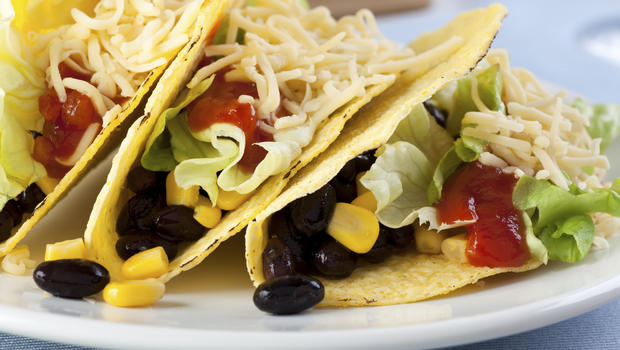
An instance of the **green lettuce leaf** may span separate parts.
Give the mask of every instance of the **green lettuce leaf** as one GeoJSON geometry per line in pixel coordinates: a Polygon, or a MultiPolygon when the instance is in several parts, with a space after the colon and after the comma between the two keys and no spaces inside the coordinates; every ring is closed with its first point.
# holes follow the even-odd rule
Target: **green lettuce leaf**
{"type": "Polygon", "coordinates": [[[533,256],[545,264],[547,264],[549,258],[549,254],[547,249],[545,245],[534,233],[533,226],[530,217],[523,211],[523,220],[525,227],[526,237],[526,241],[529,250],[532,256],[533,256]]]}
{"type": "Polygon", "coordinates": [[[540,180],[527,176],[522,176],[517,183],[513,192],[513,202],[515,207],[527,213],[532,220],[534,233],[539,237],[549,252],[549,258],[569,262],[577,261],[583,258],[589,250],[594,237],[594,230],[592,221],[587,214],[601,211],[620,218],[620,195],[613,189],[599,189],[592,192],[584,192],[573,189],[570,193],[546,181],[540,180]]]}
{"type": "Polygon", "coordinates": [[[536,210],[536,215],[533,219],[534,227],[535,232],[539,232],[544,226],[561,221],[568,217],[586,213],[603,212],[620,218],[620,195],[612,189],[598,189],[591,192],[584,192],[576,194],[564,190],[554,185],[547,181],[539,180],[529,176],[522,176],[517,183],[513,192],[513,202],[516,208],[524,211],[528,211],[536,210]]]}
{"type": "Polygon", "coordinates": [[[427,198],[428,187],[433,181],[433,172],[444,156],[452,148],[453,139],[435,121],[426,111],[423,106],[419,105],[398,125],[397,129],[389,142],[378,150],[379,156],[371,168],[360,180],[363,185],[371,191],[377,200],[377,215],[381,223],[390,227],[401,227],[414,222],[419,216],[418,210],[431,204],[427,198]]]}
{"type": "Polygon", "coordinates": [[[429,186],[427,191],[427,195],[429,203],[436,203],[441,197],[443,185],[449,176],[464,162],[472,162],[478,159],[479,156],[482,152],[486,142],[482,140],[473,137],[463,136],[455,141],[453,146],[450,150],[446,152],[435,169],[433,176],[433,180],[429,186]]]}
{"type": "Polygon", "coordinates": [[[0,208],[3,208],[6,202],[23,191],[32,183],[46,175],[45,168],[32,158],[33,139],[28,130],[41,131],[44,120],[38,109],[38,97],[44,93],[46,88],[43,73],[32,67],[24,58],[23,50],[16,34],[10,26],[12,20],[14,16],[13,10],[9,2],[0,8],[0,73],[2,77],[0,81],[0,208]]]}
{"type": "Polygon", "coordinates": [[[485,146],[488,145],[486,141],[474,137],[468,136],[462,136],[455,141],[455,151],[460,159],[465,162],[472,162],[478,159],[478,158],[483,151],[485,146]]]}
{"type": "MultiPolygon", "coordinates": [[[[173,104],[174,106],[164,111],[159,117],[152,133],[147,141],[146,149],[141,159],[142,166],[147,169],[153,171],[172,171],[179,162],[175,158],[171,143],[171,135],[166,125],[172,120],[177,117],[182,110],[197,98],[207,91],[213,81],[214,75],[201,82],[191,89],[185,90],[183,94],[177,98],[177,101],[173,104]]],[[[180,144],[181,133],[177,133],[177,144],[180,144]]],[[[187,140],[188,143],[193,141],[187,140]]]]}
{"type": "Polygon", "coordinates": [[[213,204],[217,201],[219,191],[217,181],[218,177],[218,173],[227,167],[239,161],[244,152],[239,152],[245,145],[245,137],[243,131],[239,128],[230,124],[218,123],[198,133],[190,135],[190,139],[195,140],[186,142],[186,144],[196,143],[200,145],[193,145],[183,149],[190,151],[186,153],[181,149],[174,152],[180,154],[179,158],[180,162],[175,169],[175,180],[182,188],[186,188],[196,185],[202,187],[208,194],[213,204]],[[190,152],[193,157],[186,157],[190,155],[190,152]]]}
{"type": "Polygon", "coordinates": [[[454,142],[453,138],[445,132],[445,131],[427,111],[423,104],[418,104],[412,111],[409,116],[401,121],[394,133],[387,142],[391,144],[400,141],[408,142],[418,148],[427,158],[433,166],[435,166],[454,142]]]}
{"type": "Polygon", "coordinates": [[[601,151],[605,151],[615,138],[616,139],[620,133],[620,105],[609,104],[595,105],[591,105],[587,103],[582,98],[577,98],[573,103],[573,107],[580,111],[583,115],[589,119],[590,124],[587,128],[588,132],[592,138],[601,138],[601,151]]]}
{"type": "MultiPolygon", "coordinates": [[[[452,97],[452,107],[448,116],[447,123],[447,129],[450,134],[454,136],[458,135],[461,130],[461,121],[466,113],[472,111],[478,111],[471,97],[471,92],[472,78],[469,77],[458,80],[456,88],[452,97]]],[[[501,99],[502,89],[502,83],[499,65],[495,64],[475,74],[478,84],[478,91],[481,99],[488,108],[492,110],[505,112],[505,107],[501,99]]]]}
{"type": "Polygon", "coordinates": [[[454,146],[442,157],[442,158],[435,169],[432,180],[427,189],[427,195],[428,203],[431,204],[438,202],[441,197],[441,194],[443,185],[449,176],[456,171],[463,161],[459,156],[454,146]]]}
{"type": "MultiPolygon", "coordinates": [[[[242,170],[238,163],[243,156],[245,148],[245,136],[242,130],[236,126],[225,123],[217,123],[204,130],[197,133],[192,133],[193,138],[199,141],[202,145],[201,149],[192,145],[185,144],[183,151],[187,152],[188,149],[195,153],[204,152],[204,156],[183,160],[175,169],[175,179],[180,186],[185,188],[196,184],[206,190],[213,203],[217,200],[219,188],[228,191],[235,191],[239,193],[249,193],[253,191],[270,176],[285,171],[296,157],[301,153],[301,148],[298,143],[285,141],[263,142],[255,144],[267,150],[267,156],[260,162],[252,173],[248,173],[242,170]]],[[[184,157],[190,153],[184,153],[184,157]]]]}
{"type": "Polygon", "coordinates": [[[568,217],[566,220],[545,226],[540,234],[540,238],[548,251],[550,259],[566,262],[575,262],[581,260],[588,252],[593,242],[595,233],[594,224],[592,218],[586,214],[568,217]]]}
{"type": "Polygon", "coordinates": [[[242,170],[238,163],[243,156],[245,149],[245,134],[239,127],[226,123],[216,123],[204,130],[193,132],[189,129],[187,121],[188,115],[182,110],[210,87],[214,77],[210,77],[184,93],[171,108],[165,111],[157,121],[153,132],[148,139],[146,149],[141,159],[142,166],[153,171],[175,171],[175,179],[179,185],[184,188],[196,185],[201,186],[209,195],[214,204],[217,200],[219,188],[228,191],[235,191],[241,193],[249,193],[253,191],[270,176],[285,171],[301,152],[301,147],[310,142],[314,129],[305,126],[286,131],[275,135],[276,141],[270,142],[262,142],[255,144],[267,150],[267,155],[251,174],[242,170]]]}

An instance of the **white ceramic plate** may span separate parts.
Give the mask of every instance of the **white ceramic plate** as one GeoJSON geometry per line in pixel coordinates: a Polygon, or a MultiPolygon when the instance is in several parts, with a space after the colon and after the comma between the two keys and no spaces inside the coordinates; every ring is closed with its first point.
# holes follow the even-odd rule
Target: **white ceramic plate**
{"type": "MultiPolygon", "coordinates": [[[[581,262],[573,265],[555,263],[531,272],[493,277],[444,297],[408,305],[341,309],[317,309],[300,315],[281,317],[269,316],[257,310],[252,303],[253,290],[245,269],[241,234],[224,244],[199,267],[184,274],[169,283],[166,296],[153,307],[141,309],[122,309],[107,305],[100,300],[68,300],[51,297],[37,288],[30,277],[18,277],[0,273],[0,330],[17,334],[49,340],[95,347],[133,349],[196,348],[311,348],[326,349],[350,347],[360,349],[424,348],[448,346],[490,339],[538,328],[588,311],[620,295],[620,278],[617,265],[620,260],[620,237],[611,240],[611,249],[592,253],[581,262]]],[[[42,262],[44,244],[81,236],[92,204],[105,179],[111,161],[109,157],[85,178],[31,233],[25,242],[30,245],[35,258],[42,262]]],[[[610,176],[620,176],[620,143],[611,147],[610,159],[616,166],[610,176]]]]}
{"type": "MultiPolygon", "coordinates": [[[[257,310],[252,303],[253,289],[245,271],[242,239],[240,235],[226,243],[199,267],[184,274],[170,283],[165,298],[153,307],[141,309],[122,309],[107,305],[100,300],[68,300],[52,297],[37,288],[31,278],[0,274],[0,330],[37,338],[96,347],[157,349],[164,348],[237,348],[258,346],[276,348],[302,347],[319,349],[353,347],[358,349],[423,348],[453,345],[489,339],[537,328],[586,312],[620,295],[620,277],[617,266],[620,256],[620,237],[613,238],[610,250],[594,252],[581,262],[573,265],[555,263],[528,273],[497,276],[444,297],[408,305],[343,309],[317,309],[300,315],[281,317],[269,316],[257,310]]],[[[79,237],[83,231],[90,206],[104,180],[109,163],[109,158],[83,180],[58,207],[36,227],[26,241],[32,248],[35,259],[42,259],[44,243],[79,237]]],[[[615,144],[616,153],[609,156],[620,164],[620,146],[615,144]]]]}

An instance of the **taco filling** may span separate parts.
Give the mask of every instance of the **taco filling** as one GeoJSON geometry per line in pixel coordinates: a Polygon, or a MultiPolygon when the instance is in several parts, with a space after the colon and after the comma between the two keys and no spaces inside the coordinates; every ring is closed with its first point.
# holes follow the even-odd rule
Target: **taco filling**
{"type": "MultiPolygon", "coordinates": [[[[126,187],[130,190],[129,199],[118,216],[116,229],[119,239],[116,246],[119,257],[126,259],[134,253],[159,245],[163,238],[169,246],[199,240],[211,228],[215,228],[227,211],[232,211],[244,204],[267,179],[290,170],[320,128],[338,111],[344,110],[353,101],[370,97],[369,89],[379,86],[381,91],[394,82],[400,73],[419,74],[439,63],[441,58],[458,49],[464,43],[461,37],[453,37],[419,55],[384,38],[377,29],[372,12],[364,10],[336,21],[325,7],[309,9],[304,1],[249,1],[229,9],[211,43],[207,45],[197,71],[174,105],[159,116],[140,159],[128,176],[126,187]],[[137,250],[135,242],[146,242],[137,250]]],[[[332,142],[327,137],[320,142],[332,142]]]]}
{"type": "Polygon", "coordinates": [[[178,50],[189,41],[189,33],[201,7],[201,0],[183,2],[169,1],[152,2],[119,0],[109,1],[68,1],[60,2],[2,0],[1,47],[4,76],[1,83],[3,108],[2,113],[0,201],[0,243],[8,239],[23,222],[22,216],[28,216],[45,197],[55,189],[61,179],[75,166],[104,128],[123,113],[125,119],[149,88],[155,78],[153,72],[157,69],[159,74],[178,50]]]}
{"type": "MultiPolygon", "coordinates": [[[[565,91],[548,92],[528,70],[510,67],[507,51],[493,49],[472,73],[442,89],[403,119],[387,142],[377,149],[367,151],[347,162],[331,180],[317,191],[291,202],[248,231],[248,235],[263,235],[248,238],[247,243],[262,241],[258,266],[248,265],[255,283],[261,283],[254,296],[254,302],[261,310],[278,314],[299,312],[322,301],[328,305],[357,305],[359,299],[379,304],[415,301],[450,291],[390,300],[389,289],[404,287],[365,282],[368,294],[355,295],[361,287],[347,284],[347,280],[358,269],[364,271],[352,276],[362,283],[364,273],[373,274],[373,264],[386,264],[385,274],[405,259],[445,260],[462,269],[497,269],[501,271],[517,271],[547,263],[549,259],[572,263],[583,259],[592,247],[604,247],[607,238],[620,228],[620,189],[616,183],[603,182],[610,163],[603,154],[602,140],[607,144],[617,135],[611,128],[599,128],[601,121],[620,118],[620,108],[611,105],[591,106],[578,99],[567,105],[565,91]]],[[[398,271],[402,274],[415,276],[416,271],[398,271]]],[[[443,285],[457,285],[444,280],[443,285]]]]}

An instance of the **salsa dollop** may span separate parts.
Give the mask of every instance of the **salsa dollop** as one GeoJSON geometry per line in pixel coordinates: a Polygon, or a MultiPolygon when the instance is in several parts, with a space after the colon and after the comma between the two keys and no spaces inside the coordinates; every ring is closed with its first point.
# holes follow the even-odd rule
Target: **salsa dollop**
{"type": "Polygon", "coordinates": [[[436,204],[439,222],[453,224],[459,221],[465,221],[476,220],[473,224],[466,226],[468,240],[466,250],[466,255],[470,264],[476,266],[501,267],[515,267],[522,266],[528,259],[530,254],[525,239],[522,212],[514,207],[512,200],[512,194],[517,178],[512,174],[506,174],[500,168],[484,165],[479,162],[473,162],[465,165],[450,176],[443,187],[441,200],[436,204]]]}
{"type": "MultiPolygon", "coordinates": [[[[102,117],[96,111],[89,97],[75,90],[67,89],[67,98],[64,103],[60,101],[54,89],[51,88],[39,98],[39,110],[45,120],[42,135],[36,137],[33,153],[33,158],[45,166],[49,177],[61,179],[72,167],[62,164],[57,160],[69,158],[75,151],[87,128],[94,123],[99,123],[99,132],[102,124],[102,117]]],[[[72,69],[63,61],[59,66],[60,73],[62,78],[72,78],[89,81],[90,77],[72,69]]]]}
{"type": "MultiPolygon", "coordinates": [[[[252,173],[260,162],[266,157],[267,151],[254,143],[269,141],[273,141],[273,135],[260,128],[257,112],[252,104],[238,102],[239,96],[246,95],[259,98],[255,83],[239,82],[227,82],[224,78],[224,72],[219,72],[216,76],[212,84],[206,92],[189,106],[188,124],[191,131],[196,132],[204,130],[217,123],[228,123],[238,127],[245,133],[245,147],[243,156],[239,163],[240,169],[247,173],[252,173]]],[[[276,116],[285,115],[285,112],[279,112],[276,116]]]]}

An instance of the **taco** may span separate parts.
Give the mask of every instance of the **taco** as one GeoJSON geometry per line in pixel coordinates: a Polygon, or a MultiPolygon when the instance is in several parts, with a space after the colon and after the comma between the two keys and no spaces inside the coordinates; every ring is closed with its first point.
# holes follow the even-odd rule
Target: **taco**
{"type": "MultiPolygon", "coordinates": [[[[506,50],[491,50],[472,72],[437,91],[449,78],[439,73],[430,76],[434,81],[399,81],[383,95],[372,102],[347,124],[337,141],[293,178],[279,197],[247,227],[246,254],[248,271],[257,289],[253,300],[261,310],[276,313],[295,313],[312,306],[339,306],[386,305],[413,302],[445,294],[489,276],[501,273],[531,270],[553,260],[571,263],[581,260],[593,246],[597,249],[606,245],[605,239],[620,229],[620,189],[617,182],[605,183],[603,179],[610,162],[601,152],[619,132],[603,125],[620,119],[620,106],[610,105],[591,106],[581,99],[565,103],[566,91],[550,92],[528,70],[511,67],[506,50]]],[[[476,64],[458,59],[447,64],[476,64]]]]}
{"type": "MultiPolygon", "coordinates": [[[[150,248],[163,246],[167,252],[165,273],[158,275],[158,281],[167,281],[181,272],[197,265],[221,243],[241,230],[279,194],[291,177],[335,140],[346,122],[362,107],[394,83],[398,76],[424,79],[425,73],[435,67],[442,67],[446,76],[454,73],[443,62],[457,51],[470,60],[479,59],[483,52],[477,47],[488,44],[506,10],[499,4],[464,17],[477,16],[481,21],[466,28],[469,22],[460,17],[439,31],[443,35],[427,40],[421,37],[417,48],[402,48],[383,37],[376,27],[372,13],[365,9],[335,21],[325,7],[309,9],[303,1],[265,1],[239,2],[230,7],[213,39],[193,60],[199,62],[196,73],[172,106],[160,114],[151,113],[132,126],[120,149],[106,183],[97,200],[85,233],[85,241],[92,256],[108,269],[113,280],[129,279],[122,271],[131,257],[150,248]]],[[[205,45],[206,38],[196,45],[205,45]]]]}
{"type": "MultiPolygon", "coordinates": [[[[226,1],[163,1],[155,2],[118,0],[112,1],[17,1],[1,0],[0,7],[2,20],[0,47],[2,78],[0,82],[0,124],[0,257],[8,254],[36,223],[52,208],[95,162],[109,150],[112,138],[130,117],[135,110],[142,110],[141,103],[172,60],[181,50],[188,51],[186,44],[197,40],[206,27],[214,25],[226,1]]],[[[171,82],[179,77],[166,76],[161,80],[171,82]]],[[[153,109],[150,101],[145,110],[153,109]]]]}

